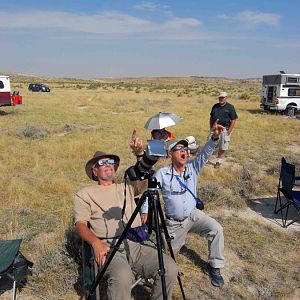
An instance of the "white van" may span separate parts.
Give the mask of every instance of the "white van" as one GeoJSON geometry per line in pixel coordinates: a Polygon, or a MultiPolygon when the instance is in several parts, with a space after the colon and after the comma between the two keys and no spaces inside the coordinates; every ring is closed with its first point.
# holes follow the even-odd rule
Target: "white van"
{"type": "Polygon", "coordinates": [[[260,107],[264,109],[264,110],[283,111],[289,116],[294,116],[297,110],[300,110],[300,74],[285,74],[283,71],[281,74],[273,75],[264,75],[263,78],[261,95],[262,93],[261,103],[260,107]]]}

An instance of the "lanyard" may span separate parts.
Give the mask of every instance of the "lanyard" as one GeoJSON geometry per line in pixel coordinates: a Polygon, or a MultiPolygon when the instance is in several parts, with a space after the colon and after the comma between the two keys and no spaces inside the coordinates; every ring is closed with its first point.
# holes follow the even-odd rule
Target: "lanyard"
{"type": "Polygon", "coordinates": [[[195,196],[193,192],[181,181],[178,175],[175,175],[176,180],[178,181],[180,185],[184,188],[192,195],[196,202],[196,204],[200,205],[201,207],[203,204],[203,203],[199,198],[195,196]]]}

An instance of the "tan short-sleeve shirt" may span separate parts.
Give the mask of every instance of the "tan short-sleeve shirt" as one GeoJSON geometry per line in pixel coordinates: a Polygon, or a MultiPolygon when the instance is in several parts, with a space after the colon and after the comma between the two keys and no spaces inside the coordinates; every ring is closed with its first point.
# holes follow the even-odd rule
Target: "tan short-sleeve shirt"
{"type": "MultiPolygon", "coordinates": [[[[75,196],[74,208],[75,212],[75,223],[79,221],[85,221],[89,222],[91,231],[97,236],[101,238],[112,238],[118,236],[120,236],[124,229],[136,206],[134,199],[134,191],[131,185],[126,185],[126,205],[125,212],[122,223],[122,209],[124,204],[125,194],[124,196],[125,183],[113,184],[109,186],[93,185],[86,187],[77,192],[75,196]]],[[[138,213],[131,227],[136,227],[141,225],[139,214],[138,213]]]]}

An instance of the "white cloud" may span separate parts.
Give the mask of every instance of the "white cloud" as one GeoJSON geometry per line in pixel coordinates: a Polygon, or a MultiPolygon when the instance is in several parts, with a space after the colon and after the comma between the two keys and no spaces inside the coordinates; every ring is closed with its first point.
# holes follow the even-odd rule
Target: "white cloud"
{"type": "Polygon", "coordinates": [[[247,10],[245,11],[240,12],[234,16],[230,16],[225,14],[217,16],[219,19],[228,20],[233,22],[236,21],[244,25],[245,26],[256,26],[262,24],[270,25],[272,26],[276,26],[280,24],[280,22],[281,16],[277,14],[269,13],[254,12],[254,11],[247,10]]]}
{"type": "Polygon", "coordinates": [[[139,4],[135,5],[134,8],[143,10],[147,10],[152,11],[168,9],[170,7],[166,5],[162,5],[152,2],[148,1],[144,1],[139,4]]]}
{"type": "Polygon", "coordinates": [[[0,13],[1,24],[2,28],[32,28],[36,29],[51,28],[61,28],[72,31],[91,33],[109,34],[120,33],[133,33],[145,31],[146,28],[150,28],[153,26],[152,22],[116,12],[103,12],[102,14],[88,15],[82,15],[71,13],[55,11],[43,12],[45,11],[34,11],[36,12],[4,13],[0,13]],[[10,21],[14,19],[14,23],[10,21]]]}
{"type": "Polygon", "coordinates": [[[114,11],[106,11],[101,13],[90,15],[82,15],[73,13],[56,11],[36,11],[24,12],[13,12],[15,13],[0,12],[1,27],[9,29],[20,29],[27,30],[28,28],[36,30],[51,29],[63,29],[73,35],[76,33],[96,34],[106,38],[136,38],[151,39],[196,40],[205,39],[209,38],[209,34],[202,31],[200,27],[202,23],[200,20],[193,18],[175,18],[177,17],[168,18],[163,22],[157,22],[114,11]]]}
{"type": "Polygon", "coordinates": [[[202,24],[202,22],[196,19],[192,18],[175,18],[171,20],[166,22],[165,25],[166,27],[175,28],[193,27],[196,27],[202,24]]]}

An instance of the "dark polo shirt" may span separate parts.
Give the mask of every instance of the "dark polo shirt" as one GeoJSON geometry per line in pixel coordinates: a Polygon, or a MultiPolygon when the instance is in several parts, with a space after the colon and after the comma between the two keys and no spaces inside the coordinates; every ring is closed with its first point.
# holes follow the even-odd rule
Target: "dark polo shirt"
{"type": "Polygon", "coordinates": [[[237,114],[233,105],[227,102],[224,106],[221,106],[220,103],[217,103],[213,106],[210,114],[213,120],[213,124],[217,119],[219,119],[218,124],[220,124],[225,127],[229,127],[231,122],[231,120],[235,120],[238,118],[237,114]]]}

